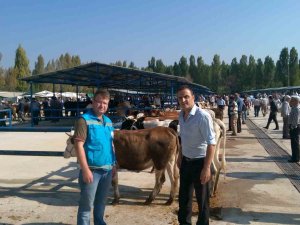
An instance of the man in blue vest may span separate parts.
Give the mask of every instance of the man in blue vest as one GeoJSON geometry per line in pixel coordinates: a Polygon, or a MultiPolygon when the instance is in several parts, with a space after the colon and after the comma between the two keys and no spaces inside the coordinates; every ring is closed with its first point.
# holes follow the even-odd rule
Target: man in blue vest
{"type": "Polygon", "coordinates": [[[76,153],[80,165],[79,182],[81,191],[77,218],[77,225],[90,225],[90,213],[93,206],[94,208],[93,212],[95,225],[106,225],[104,218],[104,213],[107,197],[112,180],[112,176],[115,171],[115,156],[113,148],[113,128],[111,120],[103,114],[107,111],[110,98],[109,91],[101,89],[96,92],[92,101],[92,108],[80,117],[76,123],[74,136],[76,153]]]}

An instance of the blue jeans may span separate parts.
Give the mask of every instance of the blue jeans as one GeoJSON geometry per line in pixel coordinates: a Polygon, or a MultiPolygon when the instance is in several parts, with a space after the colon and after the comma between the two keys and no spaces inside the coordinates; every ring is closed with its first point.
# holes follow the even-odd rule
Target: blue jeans
{"type": "Polygon", "coordinates": [[[93,183],[88,184],[83,181],[82,170],[80,170],[79,177],[79,183],[81,191],[80,196],[78,212],[77,217],[77,225],[90,225],[90,213],[93,206],[95,207],[93,212],[94,218],[94,225],[106,225],[103,218],[104,217],[104,213],[108,192],[109,194],[109,189],[111,185],[112,177],[112,171],[107,171],[100,169],[95,170],[91,170],[93,174],[93,183]]]}

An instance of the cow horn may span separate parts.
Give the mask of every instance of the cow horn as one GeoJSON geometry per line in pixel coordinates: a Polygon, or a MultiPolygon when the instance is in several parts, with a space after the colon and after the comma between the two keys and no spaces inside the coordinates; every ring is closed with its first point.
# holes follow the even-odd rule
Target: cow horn
{"type": "Polygon", "coordinates": [[[68,133],[66,132],[64,133],[70,137],[72,137],[74,136],[70,134],[72,133],[68,133]]]}

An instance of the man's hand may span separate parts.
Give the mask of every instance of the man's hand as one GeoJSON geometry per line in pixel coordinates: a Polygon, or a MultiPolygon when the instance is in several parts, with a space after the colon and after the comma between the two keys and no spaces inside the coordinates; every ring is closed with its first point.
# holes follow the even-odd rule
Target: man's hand
{"type": "Polygon", "coordinates": [[[90,169],[88,167],[86,170],[82,170],[83,180],[84,182],[88,184],[93,182],[93,175],[90,169]]]}
{"type": "Polygon", "coordinates": [[[211,178],[211,172],[210,168],[203,168],[201,172],[200,179],[202,185],[207,183],[211,178]]]}

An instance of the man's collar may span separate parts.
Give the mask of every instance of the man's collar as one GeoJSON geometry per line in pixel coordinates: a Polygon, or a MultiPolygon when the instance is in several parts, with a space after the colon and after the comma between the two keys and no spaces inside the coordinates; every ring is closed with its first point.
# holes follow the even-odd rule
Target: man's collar
{"type": "Polygon", "coordinates": [[[195,103],[189,114],[191,115],[195,115],[197,107],[195,103]]]}

